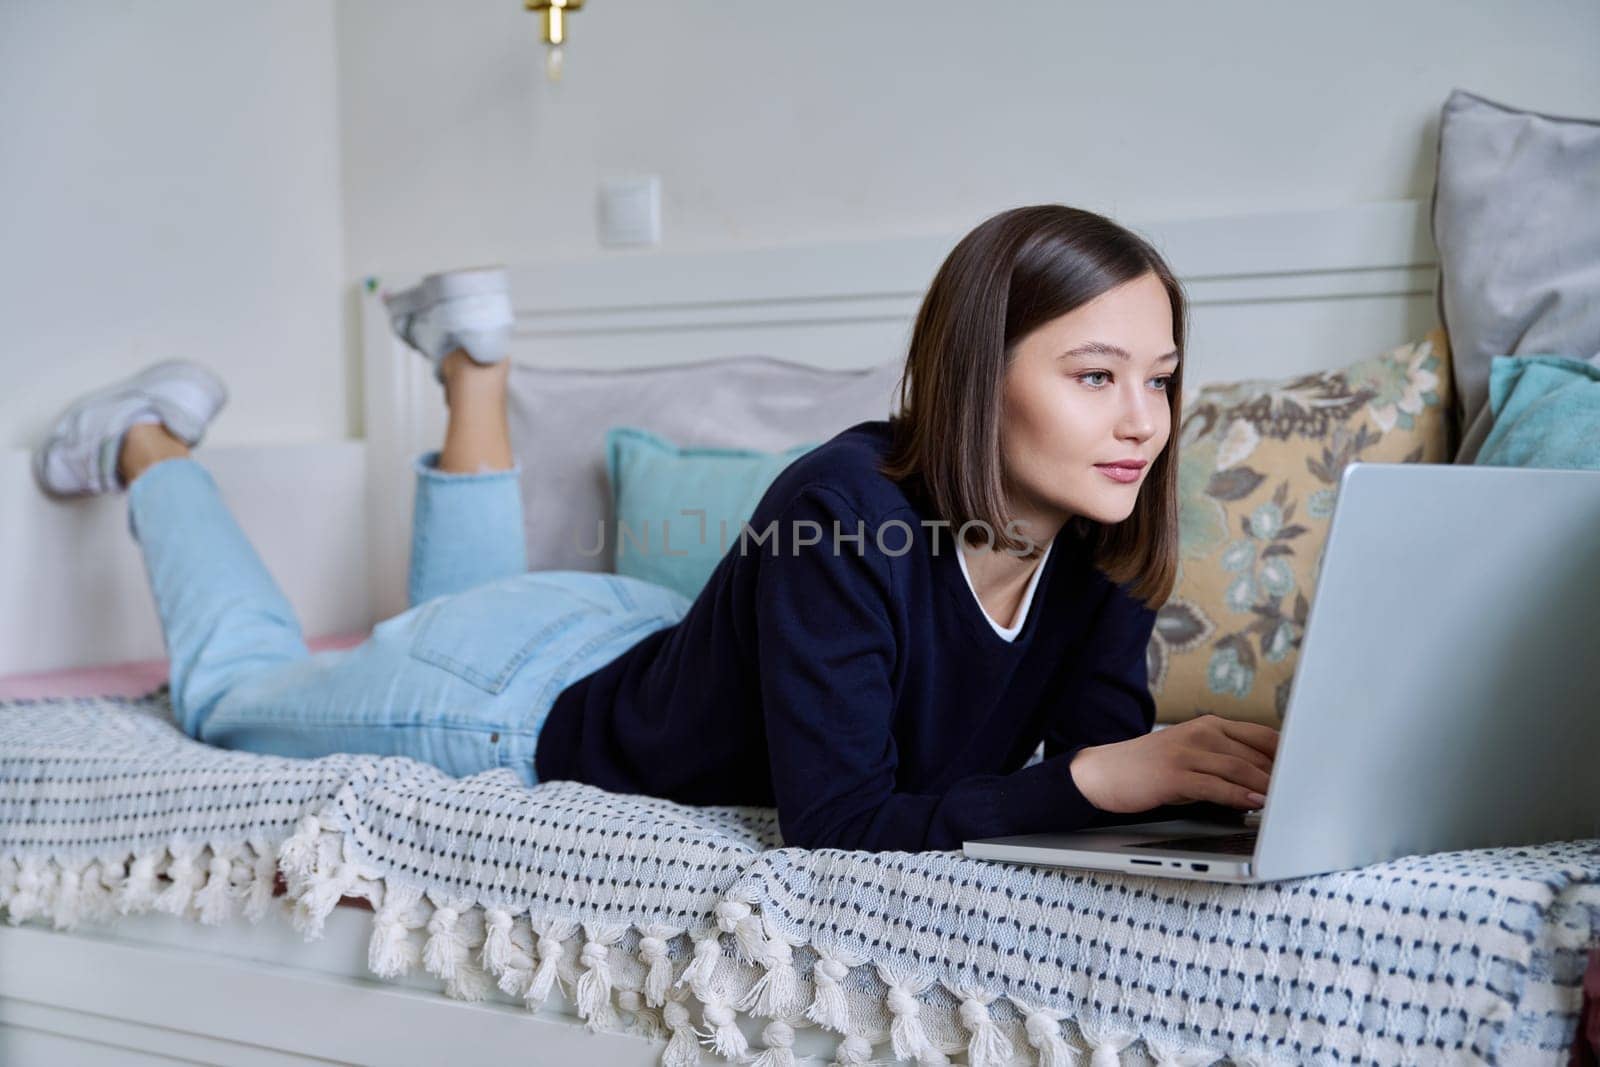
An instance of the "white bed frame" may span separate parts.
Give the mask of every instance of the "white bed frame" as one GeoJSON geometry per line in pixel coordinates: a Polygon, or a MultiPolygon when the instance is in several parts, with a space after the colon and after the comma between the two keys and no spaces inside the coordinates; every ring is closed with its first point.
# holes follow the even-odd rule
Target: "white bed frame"
{"type": "MultiPolygon", "coordinates": [[[[535,1016],[509,1005],[469,1005],[446,1000],[423,982],[412,988],[365,978],[366,913],[339,908],[323,942],[307,946],[282,922],[214,928],[146,915],[98,932],[64,934],[33,927],[0,928],[0,1063],[432,1063],[460,1061],[654,1064],[662,1045],[633,1037],[589,1034],[555,1002],[535,1016]]],[[[513,266],[518,321],[513,358],[547,365],[624,367],[758,353],[833,367],[866,366],[903,354],[916,304],[958,232],[918,237],[691,254],[631,253],[513,266]]],[[[1423,203],[1405,200],[1315,212],[1133,223],[1167,254],[1192,298],[1188,385],[1333,368],[1421,337],[1435,324],[1435,260],[1423,203]]],[[[412,485],[408,459],[441,439],[444,407],[427,365],[390,336],[377,292],[414,279],[387,276],[361,288],[366,439],[313,445],[204,449],[201,456],[312,635],[356,631],[403,609],[412,485]]],[[[161,642],[121,499],[52,504],[34,490],[25,450],[0,455],[0,674],[161,655],[161,642]]],[[[797,1053],[827,1056],[833,1044],[801,1030],[797,1053]]]]}

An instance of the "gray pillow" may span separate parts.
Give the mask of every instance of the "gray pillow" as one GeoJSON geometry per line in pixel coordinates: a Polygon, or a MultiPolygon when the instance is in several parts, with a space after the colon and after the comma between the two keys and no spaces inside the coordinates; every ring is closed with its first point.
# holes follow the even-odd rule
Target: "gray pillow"
{"type": "Polygon", "coordinates": [[[903,359],[860,370],[828,370],[761,356],[743,356],[692,363],[619,370],[548,369],[516,363],[511,374],[509,413],[514,449],[521,463],[525,538],[530,569],[612,571],[617,527],[606,471],[606,433],[613,427],[630,425],[662,436],[680,446],[738,447],[772,452],[824,440],[859,422],[886,418],[892,411],[903,359]]]}
{"type": "Polygon", "coordinates": [[[1439,308],[1450,341],[1461,442],[1455,462],[1470,463],[1486,438],[1493,418],[1486,401],[1490,362],[1494,356],[1552,354],[1600,363],[1600,120],[1554,117],[1511,108],[1456,89],[1443,105],[1432,213],[1433,236],[1440,258],[1439,308]]]}

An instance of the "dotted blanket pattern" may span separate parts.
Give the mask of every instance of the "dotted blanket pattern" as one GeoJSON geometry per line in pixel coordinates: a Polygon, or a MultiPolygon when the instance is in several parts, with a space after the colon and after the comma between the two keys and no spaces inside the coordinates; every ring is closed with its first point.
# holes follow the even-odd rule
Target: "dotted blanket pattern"
{"type": "Polygon", "coordinates": [[[1577,1024],[1587,950],[1600,931],[1600,840],[1440,854],[1263,886],[1232,886],[973,861],[956,852],[879,853],[783,848],[771,808],[695,807],[563,781],[526,788],[504,769],[457,780],[413,759],[352,755],[301,760],[214,749],[181,734],[161,691],[142,699],[66,699],[0,704],[0,904],[10,922],[37,921],[65,929],[151,910],[211,924],[282,916],[310,940],[342,898],[363,898],[373,909],[368,968],[385,979],[420,970],[438,979],[448,997],[517,999],[537,1012],[558,988],[588,1027],[658,1037],[666,1067],[718,1061],[792,1067],[798,1030],[826,1033],[835,1063],[1001,1064],[1198,1066],[1215,1063],[1563,1063],[1577,1024]]]}

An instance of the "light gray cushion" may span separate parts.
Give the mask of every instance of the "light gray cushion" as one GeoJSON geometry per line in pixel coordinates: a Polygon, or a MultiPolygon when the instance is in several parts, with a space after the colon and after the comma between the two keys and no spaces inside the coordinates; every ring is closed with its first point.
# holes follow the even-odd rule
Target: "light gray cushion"
{"type": "Polygon", "coordinates": [[[612,571],[616,536],[614,509],[606,473],[608,429],[624,425],[661,435],[679,445],[742,448],[773,452],[824,440],[859,422],[889,417],[903,363],[901,359],[861,370],[827,370],[761,356],[743,356],[692,363],[624,370],[547,369],[518,364],[512,369],[509,406],[513,444],[523,469],[521,480],[529,568],[612,571]]]}
{"type": "Polygon", "coordinates": [[[1495,356],[1553,354],[1600,363],[1600,121],[1543,115],[1511,108],[1456,89],[1442,111],[1432,224],[1441,267],[1439,302],[1453,356],[1457,413],[1463,433],[1455,462],[1472,462],[1493,420],[1487,402],[1490,362],[1495,356]]]}

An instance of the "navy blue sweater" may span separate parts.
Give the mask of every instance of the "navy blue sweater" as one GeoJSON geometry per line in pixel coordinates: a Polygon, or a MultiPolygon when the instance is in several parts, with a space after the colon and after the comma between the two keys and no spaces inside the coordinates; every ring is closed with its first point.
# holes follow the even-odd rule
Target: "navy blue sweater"
{"type": "Polygon", "coordinates": [[[1155,719],[1144,660],[1155,614],[1093,566],[1082,541],[1064,529],[1049,552],[1024,627],[1011,643],[996,634],[960,571],[952,529],[925,524],[936,517],[922,496],[876,471],[891,439],[888,422],[855,425],[796,460],[769,487],[748,523],[753,534],[732,544],[686,616],[563,690],[538,739],[535,769],[540,780],[577,779],[612,791],[644,793],[691,804],[775,805],[786,845],[879,850],[958,849],[965,838],[1075,829],[1101,820],[1069,776],[1068,764],[1079,748],[1146,734],[1155,719]],[[1042,739],[1046,758],[1024,767],[1042,739]],[[776,534],[756,542],[775,519],[776,534]]]}

